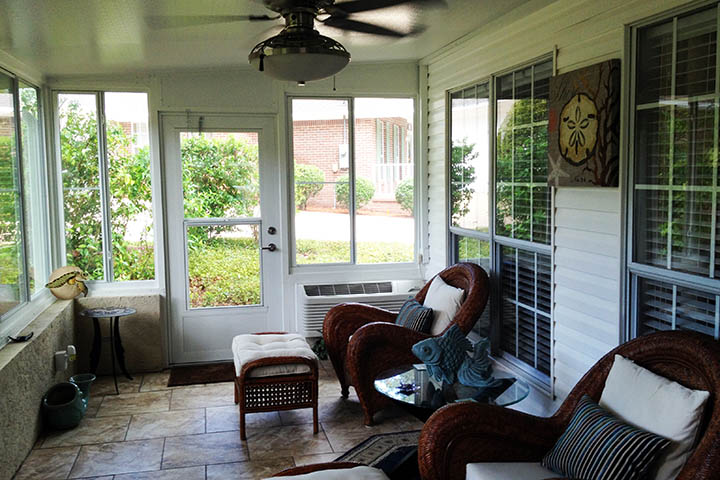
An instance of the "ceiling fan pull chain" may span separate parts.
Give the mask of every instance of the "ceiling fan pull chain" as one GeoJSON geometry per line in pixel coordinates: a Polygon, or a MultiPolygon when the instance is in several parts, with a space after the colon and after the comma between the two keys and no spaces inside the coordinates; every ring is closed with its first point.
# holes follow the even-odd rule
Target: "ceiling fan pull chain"
{"type": "Polygon", "coordinates": [[[333,91],[336,91],[336,75],[333,75],[333,91]]]}

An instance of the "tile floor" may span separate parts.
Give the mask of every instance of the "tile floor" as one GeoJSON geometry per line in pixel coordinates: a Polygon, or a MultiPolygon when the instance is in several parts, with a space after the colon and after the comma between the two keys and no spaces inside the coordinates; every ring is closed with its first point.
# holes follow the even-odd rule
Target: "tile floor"
{"type": "Polygon", "coordinates": [[[329,362],[321,362],[319,412],[321,431],[316,435],[312,434],[312,413],[311,409],[253,414],[246,416],[248,441],[240,442],[238,410],[234,402],[233,383],[226,383],[167,388],[168,371],[135,376],[133,381],[123,379],[120,384],[121,395],[107,395],[114,392],[112,377],[101,377],[93,384],[91,400],[86,417],[76,429],[64,432],[49,432],[42,436],[15,476],[15,480],[66,479],[89,478],[108,480],[163,480],[260,479],[292,466],[333,460],[373,434],[420,429],[423,423],[401,410],[393,409],[383,412],[379,425],[366,428],[362,423],[362,415],[356,395],[342,400],[339,385],[329,362]]]}

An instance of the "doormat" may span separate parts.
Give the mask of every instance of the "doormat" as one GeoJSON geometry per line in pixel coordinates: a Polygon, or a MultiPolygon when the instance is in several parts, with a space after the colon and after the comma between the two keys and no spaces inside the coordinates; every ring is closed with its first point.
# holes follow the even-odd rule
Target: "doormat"
{"type": "Polygon", "coordinates": [[[407,480],[419,479],[417,456],[418,441],[420,430],[373,435],[335,460],[335,462],[354,462],[381,469],[392,479],[407,480]]]}
{"type": "Polygon", "coordinates": [[[226,382],[234,381],[235,377],[235,371],[233,362],[220,363],[186,366],[182,366],[172,367],[168,382],[168,387],[191,385],[198,384],[226,382]]]}

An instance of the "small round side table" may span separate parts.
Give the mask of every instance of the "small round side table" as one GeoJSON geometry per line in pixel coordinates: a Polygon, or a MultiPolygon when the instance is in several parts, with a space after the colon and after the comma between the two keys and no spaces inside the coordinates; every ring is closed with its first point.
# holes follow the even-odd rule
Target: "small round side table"
{"type": "Polygon", "coordinates": [[[110,307],[108,308],[101,308],[87,309],[81,312],[81,315],[93,319],[94,331],[94,336],[92,349],[90,355],[90,368],[92,373],[95,374],[99,363],[103,337],[101,331],[99,321],[100,318],[109,318],[110,333],[111,359],[116,394],[119,394],[115,362],[116,358],[122,373],[130,380],[134,379],[129,374],[125,365],[124,350],[121,340],[119,328],[119,318],[131,315],[136,313],[136,309],[123,307],[110,307]]]}

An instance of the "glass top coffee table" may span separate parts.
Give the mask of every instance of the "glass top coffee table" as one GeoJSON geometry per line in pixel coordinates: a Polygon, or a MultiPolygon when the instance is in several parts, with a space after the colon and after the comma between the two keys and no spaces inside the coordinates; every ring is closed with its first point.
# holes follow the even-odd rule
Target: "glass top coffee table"
{"type": "Polygon", "coordinates": [[[519,402],[526,398],[529,393],[529,387],[527,383],[502,371],[494,371],[494,377],[502,382],[498,387],[490,388],[469,387],[458,383],[451,385],[443,385],[431,378],[423,363],[416,365],[407,365],[383,372],[374,383],[375,389],[382,394],[412,408],[414,414],[426,418],[436,410],[444,405],[456,402],[471,401],[501,406],[509,406],[519,402]]]}

